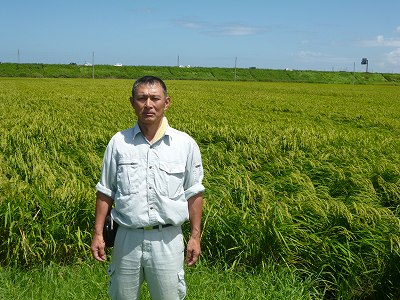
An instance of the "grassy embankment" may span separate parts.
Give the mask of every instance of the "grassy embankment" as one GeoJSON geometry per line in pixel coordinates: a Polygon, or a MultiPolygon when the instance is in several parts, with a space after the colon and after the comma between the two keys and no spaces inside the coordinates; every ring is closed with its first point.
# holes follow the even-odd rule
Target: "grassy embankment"
{"type": "MultiPolygon", "coordinates": [[[[155,75],[164,79],[175,80],[196,80],[243,81],[289,82],[328,83],[359,84],[379,84],[400,85],[400,74],[369,73],[359,72],[330,72],[299,70],[288,71],[284,70],[260,69],[251,69],[237,68],[236,73],[233,68],[214,68],[200,67],[182,68],[169,66],[125,66],[119,67],[108,65],[96,65],[94,69],[94,74],[95,78],[109,78],[128,79],[137,78],[144,75],[155,75]]],[[[93,68],[89,66],[75,65],[26,64],[19,64],[5,63],[0,65],[0,77],[24,77],[47,78],[92,78],[93,68]]]]}
{"type": "MultiPolygon", "coordinates": [[[[339,299],[363,298],[373,295],[381,299],[399,298],[400,234],[399,214],[400,196],[400,157],[399,152],[400,104],[397,98],[399,87],[240,82],[167,81],[174,102],[168,114],[171,125],[189,133],[197,140],[202,152],[205,169],[206,203],[204,211],[203,254],[201,267],[188,274],[193,299],[202,299],[206,290],[217,299],[234,298],[274,299],[275,290],[305,299],[327,296],[339,299]],[[209,279],[215,277],[217,285],[212,285],[209,279]],[[263,282],[268,285],[261,291],[259,285],[263,282]]],[[[72,283],[64,292],[79,293],[87,298],[97,298],[106,289],[106,277],[102,273],[92,294],[82,286],[87,273],[95,274],[103,267],[91,265],[89,247],[94,207],[94,187],[99,175],[102,156],[108,140],[115,131],[131,126],[134,120],[128,99],[132,80],[39,79],[1,79],[0,106],[2,117],[0,132],[0,257],[3,286],[9,286],[15,278],[27,283],[15,287],[26,295],[30,292],[40,295],[38,289],[24,287],[41,286],[44,292],[48,282],[66,279],[72,283]],[[39,272],[45,272],[45,283],[40,280],[39,272]],[[51,268],[51,263],[66,267],[51,268]]],[[[9,297],[19,292],[10,289],[9,297]]]]}

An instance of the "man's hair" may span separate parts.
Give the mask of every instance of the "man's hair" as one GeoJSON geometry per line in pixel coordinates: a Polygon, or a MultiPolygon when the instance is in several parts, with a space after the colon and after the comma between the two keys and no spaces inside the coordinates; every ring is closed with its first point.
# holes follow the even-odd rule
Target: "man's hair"
{"type": "Polygon", "coordinates": [[[132,88],[132,96],[135,97],[136,93],[138,87],[142,85],[154,85],[158,84],[162,87],[163,91],[165,97],[167,97],[167,89],[165,84],[162,79],[159,78],[154,76],[143,76],[135,81],[132,88]]]}

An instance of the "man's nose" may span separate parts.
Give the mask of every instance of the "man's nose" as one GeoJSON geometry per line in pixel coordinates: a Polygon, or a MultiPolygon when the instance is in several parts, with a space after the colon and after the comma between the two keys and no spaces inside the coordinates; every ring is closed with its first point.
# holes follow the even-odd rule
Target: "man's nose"
{"type": "Polygon", "coordinates": [[[150,97],[147,97],[146,101],[145,102],[145,106],[147,107],[151,106],[152,102],[150,97]]]}

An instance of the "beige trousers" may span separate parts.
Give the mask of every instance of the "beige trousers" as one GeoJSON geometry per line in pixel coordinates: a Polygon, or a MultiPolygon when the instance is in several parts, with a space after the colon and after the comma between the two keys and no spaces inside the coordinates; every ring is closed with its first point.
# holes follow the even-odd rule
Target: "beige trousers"
{"type": "Polygon", "coordinates": [[[109,296],[114,300],[140,299],[141,284],[146,281],[152,300],[180,300],[184,298],[186,294],[186,288],[183,265],[184,261],[184,245],[181,227],[169,227],[150,230],[138,229],[128,229],[121,226],[118,229],[112,254],[112,262],[108,269],[108,274],[110,275],[109,296]]]}

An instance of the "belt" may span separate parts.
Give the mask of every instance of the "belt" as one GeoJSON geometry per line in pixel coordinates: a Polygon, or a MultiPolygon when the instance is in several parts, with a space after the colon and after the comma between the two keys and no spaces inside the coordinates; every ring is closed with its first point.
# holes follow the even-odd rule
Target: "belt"
{"type": "Polygon", "coordinates": [[[147,226],[138,228],[136,229],[150,230],[159,229],[169,227],[174,225],[170,224],[165,224],[163,225],[159,224],[161,225],[147,226]]]}

